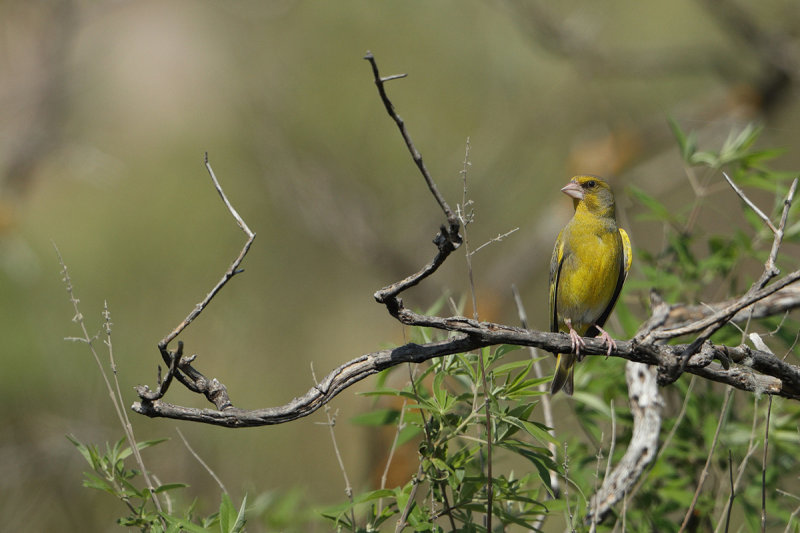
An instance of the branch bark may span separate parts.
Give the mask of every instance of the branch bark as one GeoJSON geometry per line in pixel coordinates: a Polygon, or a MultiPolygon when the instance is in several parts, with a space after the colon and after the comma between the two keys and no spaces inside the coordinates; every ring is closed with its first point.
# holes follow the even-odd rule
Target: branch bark
{"type": "MultiPolygon", "coordinates": [[[[533,347],[556,353],[567,351],[571,348],[569,336],[562,333],[532,331],[490,322],[478,322],[462,317],[444,318],[418,315],[405,310],[403,322],[456,332],[456,336],[447,340],[423,344],[410,343],[396,348],[364,354],[336,368],[304,395],[278,407],[250,410],[236,408],[228,400],[217,410],[177,406],[160,400],[143,399],[132,406],[134,411],[152,417],[162,417],[199,422],[229,427],[252,427],[285,423],[311,414],[349,386],[387,368],[404,363],[420,363],[436,357],[469,351],[490,345],[507,344],[533,347]]],[[[685,372],[750,392],[771,394],[800,401],[800,367],[783,362],[773,354],[751,349],[745,345],[736,347],[716,346],[708,341],[700,352],[690,357],[685,372]],[[714,359],[730,360],[737,364],[727,369],[714,359]]],[[[630,341],[619,341],[610,356],[657,367],[667,365],[679,358],[688,345],[648,345],[630,341]]],[[[207,395],[215,393],[219,396],[224,386],[215,379],[194,376],[194,382],[205,386],[201,392],[207,395]]],[[[606,356],[607,347],[601,339],[585,338],[586,345],[585,354],[606,356]]]]}

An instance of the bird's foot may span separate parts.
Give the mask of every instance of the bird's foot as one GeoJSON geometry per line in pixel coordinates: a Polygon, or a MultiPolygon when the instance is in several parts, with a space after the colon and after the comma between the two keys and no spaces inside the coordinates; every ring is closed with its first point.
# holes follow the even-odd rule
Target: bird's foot
{"type": "Polygon", "coordinates": [[[582,360],[581,351],[582,348],[585,348],[585,343],[582,338],[572,326],[570,321],[567,321],[566,324],[569,329],[570,340],[572,349],[578,360],[578,361],[582,360]]]}
{"type": "Polygon", "coordinates": [[[610,356],[611,352],[617,348],[616,342],[614,340],[604,329],[599,326],[595,324],[595,326],[600,332],[600,338],[606,343],[607,347],[607,357],[610,356]]]}

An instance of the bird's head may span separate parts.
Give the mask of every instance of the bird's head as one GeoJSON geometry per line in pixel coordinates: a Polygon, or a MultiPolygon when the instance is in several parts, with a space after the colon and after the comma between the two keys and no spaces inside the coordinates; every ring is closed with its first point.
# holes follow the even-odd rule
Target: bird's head
{"type": "Polygon", "coordinates": [[[573,177],[568,184],[560,190],[572,198],[576,210],[583,208],[593,214],[601,216],[609,216],[614,217],[615,211],[614,195],[608,183],[599,177],[582,175],[573,177]]]}

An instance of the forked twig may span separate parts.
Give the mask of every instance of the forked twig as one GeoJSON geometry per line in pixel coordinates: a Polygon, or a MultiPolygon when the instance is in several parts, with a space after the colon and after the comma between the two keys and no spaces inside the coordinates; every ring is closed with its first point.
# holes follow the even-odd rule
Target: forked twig
{"type": "Polygon", "coordinates": [[[164,362],[168,368],[166,377],[159,384],[157,390],[152,391],[145,385],[136,388],[138,394],[145,404],[162,398],[168,389],[173,377],[177,379],[192,392],[202,393],[220,409],[231,406],[225,387],[215,379],[209,380],[190,365],[195,357],[183,358],[183,344],[179,341],[177,351],[171,351],[167,349],[168,344],[184,331],[189,324],[200,315],[219,291],[237,274],[241,273],[240,265],[248,252],[256,236],[251,230],[227,198],[210,164],[207,152],[204,156],[204,164],[218,193],[228,210],[248,238],[239,254],[217,283],[200,303],[196,305],[183,321],[158,343],[158,348],[164,362]]]}
{"type": "Polygon", "coordinates": [[[409,151],[415,163],[424,177],[430,191],[443,211],[448,221],[451,234],[457,234],[459,225],[457,217],[439,191],[428,170],[421,155],[415,146],[402,119],[396,112],[394,106],[386,93],[385,82],[404,77],[406,74],[384,77],[380,76],[378,66],[372,53],[368,50],[364,57],[370,64],[372,69],[375,83],[378,89],[381,100],[385,107],[387,112],[397,125],[409,151]]]}
{"type": "Polygon", "coordinates": [[[239,267],[254,241],[256,234],[252,232],[245,222],[232,205],[225,194],[209,162],[207,152],[204,156],[204,163],[207,170],[219,195],[230,213],[236,221],[238,225],[246,235],[247,239],[240,253],[222,277],[201,302],[197,304],[182,322],[158,343],[159,349],[164,349],[173,340],[201,313],[215,296],[233,276],[242,272],[239,267]]]}
{"type": "MultiPolygon", "coordinates": [[[[681,330],[661,331],[661,336],[681,335],[700,331],[700,333],[682,355],[678,364],[667,370],[660,375],[659,384],[664,385],[676,379],[684,370],[689,358],[717,331],[730,321],[736,313],[800,278],[797,271],[767,287],[767,283],[780,273],[775,263],[783,239],[785,227],[798,183],[798,177],[793,181],[785,199],[781,220],[777,228],[770,222],[768,218],[744,193],[727,175],[723,173],[724,177],[734,190],[756,213],[767,225],[773,232],[774,236],[770,254],[764,266],[763,272],[759,278],[742,297],[727,308],[722,310],[703,321],[698,322],[681,330]]],[[[656,333],[655,338],[660,337],[656,333]]]]}

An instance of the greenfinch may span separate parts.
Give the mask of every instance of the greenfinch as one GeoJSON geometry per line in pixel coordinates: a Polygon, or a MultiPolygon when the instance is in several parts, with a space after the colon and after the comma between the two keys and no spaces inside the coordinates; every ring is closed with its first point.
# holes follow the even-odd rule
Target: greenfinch
{"type": "Polygon", "coordinates": [[[600,335],[608,346],[608,355],[617,345],[602,327],[613,310],[632,262],[631,244],[627,232],[617,226],[613,191],[604,180],[594,176],[575,176],[560,190],[572,198],[575,210],[573,217],[558,235],[551,260],[549,282],[550,328],[553,332],[563,331],[570,334],[572,353],[557,355],[557,366],[551,386],[552,395],[563,389],[566,394],[573,395],[574,364],[581,359],[581,348],[586,346],[581,337],[600,335]]]}

